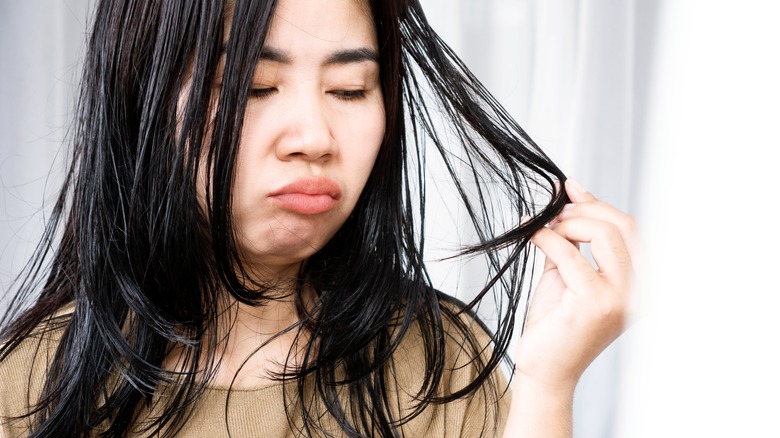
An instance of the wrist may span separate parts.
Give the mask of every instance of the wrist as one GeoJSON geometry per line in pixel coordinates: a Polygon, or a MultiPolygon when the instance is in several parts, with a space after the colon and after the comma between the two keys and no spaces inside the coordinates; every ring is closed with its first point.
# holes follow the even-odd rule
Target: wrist
{"type": "Polygon", "coordinates": [[[521,372],[516,372],[513,380],[511,404],[505,431],[503,437],[519,437],[572,438],[572,415],[574,391],[577,381],[555,381],[554,383],[527,375],[521,372]]]}
{"type": "Polygon", "coordinates": [[[568,395],[573,396],[574,391],[579,380],[580,375],[560,375],[552,373],[529,373],[515,366],[514,378],[516,387],[520,388],[525,387],[532,391],[562,397],[568,395]]]}

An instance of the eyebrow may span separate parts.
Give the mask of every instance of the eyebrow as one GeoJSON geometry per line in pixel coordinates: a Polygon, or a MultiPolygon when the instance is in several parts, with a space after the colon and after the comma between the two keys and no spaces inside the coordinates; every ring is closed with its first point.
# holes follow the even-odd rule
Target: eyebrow
{"type": "MultiPolygon", "coordinates": [[[[327,57],[322,65],[341,65],[364,62],[379,62],[379,55],[375,50],[366,47],[362,48],[342,50],[334,52],[327,57]]],[[[276,62],[284,64],[292,64],[292,58],[287,52],[271,47],[265,46],[261,54],[261,60],[276,62]]]]}

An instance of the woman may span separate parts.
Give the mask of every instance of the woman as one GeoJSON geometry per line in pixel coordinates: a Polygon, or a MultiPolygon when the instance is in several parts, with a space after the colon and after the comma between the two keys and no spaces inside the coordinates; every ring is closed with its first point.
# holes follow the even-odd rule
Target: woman
{"type": "Polygon", "coordinates": [[[47,232],[3,322],[0,376],[5,388],[0,400],[4,436],[501,436],[568,436],[573,390],[582,371],[621,331],[631,268],[632,220],[568,181],[559,189],[563,176],[432,32],[417,1],[320,0],[149,2],[103,0],[97,7],[85,65],[73,161],[47,232]],[[466,306],[433,289],[423,264],[426,142],[439,152],[472,222],[477,241],[462,253],[484,257],[490,272],[480,295],[466,306]],[[531,256],[529,241],[548,257],[516,350],[511,403],[500,365],[507,352],[531,256]],[[473,312],[488,294],[496,298],[500,317],[492,331],[473,312]],[[598,271],[579,254],[578,242],[591,242],[598,271]]]}

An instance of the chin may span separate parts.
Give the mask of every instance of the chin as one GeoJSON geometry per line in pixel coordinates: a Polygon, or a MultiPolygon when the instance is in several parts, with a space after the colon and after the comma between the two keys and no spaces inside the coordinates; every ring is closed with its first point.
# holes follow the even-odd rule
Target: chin
{"type": "Polygon", "coordinates": [[[274,244],[261,247],[248,243],[242,245],[243,260],[249,267],[253,266],[265,270],[270,270],[276,273],[281,273],[290,269],[290,268],[298,265],[313,255],[323,247],[328,241],[324,239],[304,239],[300,236],[289,233],[276,233],[273,239],[268,239],[264,242],[272,241],[274,244]]]}

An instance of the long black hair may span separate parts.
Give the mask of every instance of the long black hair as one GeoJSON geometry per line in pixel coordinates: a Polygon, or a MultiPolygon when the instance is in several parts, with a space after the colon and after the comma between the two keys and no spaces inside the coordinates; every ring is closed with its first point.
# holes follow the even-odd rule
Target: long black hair
{"type": "MultiPolygon", "coordinates": [[[[230,208],[236,159],[248,91],[276,5],[274,0],[198,1],[101,0],[97,4],[85,62],[69,171],[40,245],[21,280],[2,323],[0,361],[42,326],[63,332],[38,401],[28,413],[35,418],[32,436],[86,436],[95,425],[104,425],[102,436],[122,436],[130,430],[139,407],[150,402],[162,384],[176,382],[159,415],[147,422],[147,432],[173,434],[184,421],[209,381],[198,370],[214,370],[221,358],[214,327],[225,321],[218,311],[232,300],[259,307],[273,298],[271,286],[248,281],[236,244],[230,208]],[[173,345],[186,347],[179,372],[166,371],[161,365],[173,345]],[[207,174],[205,207],[198,201],[197,178],[207,174]],[[217,98],[212,85],[224,55],[224,74],[217,98]],[[67,304],[73,303],[73,313],[55,316],[67,304]]],[[[334,237],[303,265],[297,281],[317,291],[313,305],[304,306],[300,297],[298,333],[310,339],[302,363],[281,377],[298,379],[298,400],[303,416],[303,435],[320,434],[319,417],[304,396],[307,378],[346,436],[401,436],[401,425],[429,406],[469,396],[485,384],[506,355],[513,327],[522,322],[531,252],[528,238],[558,213],[567,199],[555,185],[565,177],[513,120],[430,27],[417,0],[369,0],[379,42],[386,129],[379,155],[357,206],[334,237]],[[427,152],[436,155],[468,216],[473,242],[459,251],[461,256],[483,257],[489,271],[484,285],[474,300],[463,306],[450,305],[432,285],[424,263],[427,152]],[[394,351],[412,328],[422,333],[426,376],[417,396],[419,404],[401,419],[389,408],[387,376],[394,351]],[[473,343],[478,372],[470,384],[453,392],[441,385],[446,366],[445,326],[473,343]],[[496,300],[496,323],[490,329],[491,349],[478,345],[474,328],[459,313],[473,313],[487,296],[496,300]]]]}

